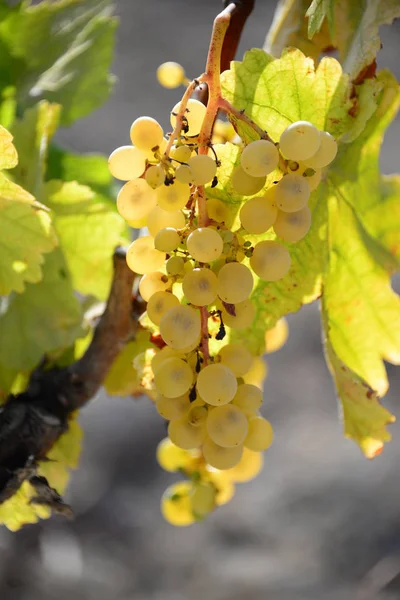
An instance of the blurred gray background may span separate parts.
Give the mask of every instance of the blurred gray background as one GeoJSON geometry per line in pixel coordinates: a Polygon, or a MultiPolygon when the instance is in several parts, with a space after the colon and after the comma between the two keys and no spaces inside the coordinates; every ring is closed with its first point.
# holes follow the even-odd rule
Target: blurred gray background
{"type": "MultiPolygon", "coordinates": [[[[0,600],[203,600],[391,600],[400,599],[400,488],[399,481],[400,433],[398,424],[391,427],[394,439],[372,463],[363,458],[356,444],[343,438],[333,386],[322,356],[318,308],[315,304],[290,317],[290,338],[284,349],[268,358],[269,371],[263,412],[274,424],[277,440],[266,455],[264,471],[255,481],[239,486],[232,502],[216,512],[204,523],[178,530],[164,522],[159,511],[159,497],[174,477],[158,468],[154,457],[156,444],[165,435],[165,425],[149,401],[98,397],[80,416],[85,431],[84,448],[80,469],[73,475],[67,498],[73,507],[77,518],[72,523],[56,518],[13,534],[0,528],[0,600]]],[[[221,5],[217,0],[118,0],[116,12],[121,19],[114,68],[118,81],[113,97],[102,109],[59,136],[59,142],[74,150],[111,152],[114,148],[129,141],[129,127],[134,118],[141,115],[156,116],[167,128],[169,108],[179,99],[180,92],[164,90],[156,83],[155,70],[164,60],[176,60],[184,65],[189,76],[197,76],[203,69],[212,22],[221,5]]],[[[249,48],[262,46],[276,3],[272,1],[259,0],[242,38],[238,58],[249,48]]],[[[391,68],[399,77],[400,25],[382,28],[383,48],[379,55],[379,65],[391,68]]],[[[399,169],[400,124],[398,120],[387,135],[382,154],[382,168],[386,174],[399,169]]],[[[392,386],[384,405],[397,414],[400,371],[388,366],[392,386]]]]}

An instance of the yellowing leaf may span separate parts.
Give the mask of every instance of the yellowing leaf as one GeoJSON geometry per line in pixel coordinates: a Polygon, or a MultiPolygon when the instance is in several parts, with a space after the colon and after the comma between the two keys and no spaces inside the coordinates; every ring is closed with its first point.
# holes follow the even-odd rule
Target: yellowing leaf
{"type": "Polygon", "coordinates": [[[16,150],[14,144],[12,143],[13,137],[5,128],[0,125],[0,169],[9,169],[14,167],[18,163],[18,158],[16,150]]]}
{"type": "Polygon", "coordinates": [[[325,312],[323,313],[323,321],[325,332],[327,336],[326,347],[326,358],[337,388],[340,402],[345,435],[359,444],[360,448],[367,458],[373,458],[382,451],[384,443],[391,440],[391,434],[387,431],[386,426],[395,421],[395,417],[380,404],[378,394],[370,387],[337,357],[330,341],[330,331],[325,312]]]}

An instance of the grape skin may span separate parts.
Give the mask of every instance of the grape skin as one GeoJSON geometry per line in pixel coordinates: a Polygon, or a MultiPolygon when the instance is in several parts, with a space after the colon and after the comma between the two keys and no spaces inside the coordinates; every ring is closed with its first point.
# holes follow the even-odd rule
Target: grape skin
{"type": "Polygon", "coordinates": [[[164,133],[160,124],[154,119],[150,117],[142,116],[135,120],[132,124],[130,131],[130,135],[133,146],[137,147],[140,150],[150,150],[160,145],[162,141],[164,133]]]}
{"type": "Polygon", "coordinates": [[[242,264],[237,262],[231,262],[226,264],[219,270],[217,280],[217,288],[218,296],[225,302],[231,304],[236,304],[245,301],[250,295],[252,291],[254,282],[252,274],[249,268],[242,264]]]}
{"type": "Polygon", "coordinates": [[[276,219],[278,211],[277,207],[270,201],[264,197],[254,197],[244,203],[240,211],[240,219],[242,227],[250,234],[261,234],[266,232],[274,223],[276,219]]]}
{"type": "Polygon", "coordinates": [[[196,268],[184,276],[182,283],[183,292],[188,301],[196,306],[206,306],[213,303],[217,295],[217,277],[211,270],[204,268],[196,268]]]}
{"type": "Polygon", "coordinates": [[[232,370],[236,377],[242,377],[250,368],[254,359],[252,355],[243,345],[231,343],[225,346],[220,350],[219,355],[222,364],[226,366],[232,370]]]}
{"type": "Polygon", "coordinates": [[[207,437],[204,442],[202,448],[203,455],[207,463],[213,467],[220,470],[232,469],[237,463],[238,465],[243,453],[243,446],[239,445],[234,447],[224,448],[218,445],[209,437],[207,437]]]}
{"type": "Polygon", "coordinates": [[[255,246],[252,257],[250,259],[250,264],[254,272],[262,279],[269,281],[276,281],[281,279],[286,275],[289,270],[291,262],[290,255],[287,249],[276,241],[269,240],[260,242],[255,246]]]}
{"type": "Polygon", "coordinates": [[[192,154],[192,150],[189,146],[185,145],[180,145],[182,146],[174,146],[171,148],[170,157],[181,163],[187,163],[192,154]]]}
{"type": "Polygon", "coordinates": [[[237,193],[241,195],[250,196],[254,195],[260,191],[264,186],[266,181],[266,177],[252,177],[246,173],[239,164],[234,170],[232,174],[231,180],[231,184],[233,188],[237,193]]]}
{"type": "Polygon", "coordinates": [[[183,258],[179,256],[174,256],[170,257],[166,264],[166,269],[168,274],[172,276],[176,276],[181,274],[184,272],[185,262],[183,258]]]}
{"type": "Polygon", "coordinates": [[[277,168],[279,160],[279,153],[275,145],[269,141],[260,139],[251,143],[245,147],[241,155],[241,166],[246,173],[252,177],[262,177],[267,175],[277,168]]]}
{"type": "Polygon", "coordinates": [[[188,306],[179,306],[169,309],[162,317],[160,323],[160,333],[166,344],[175,349],[182,350],[195,343],[199,340],[201,327],[200,320],[200,315],[198,311],[188,306]]]}
{"type": "Polygon", "coordinates": [[[232,400],[236,393],[237,389],[237,383],[235,375],[230,369],[223,365],[219,364],[211,364],[202,369],[198,375],[196,387],[199,395],[206,403],[216,406],[226,404],[232,400]]]}
{"type": "Polygon", "coordinates": [[[216,174],[217,166],[215,161],[210,156],[206,155],[199,155],[194,156],[189,159],[188,164],[191,170],[193,178],[193,183],[198,186],[200,185],[204,185],[212,181],[216,174]]]}
{"type": "Polygon", "coordinates": [[[145,175],[145,179],[149,186],[153,189],[160,187],[164,182],[165,178],[165,174],[163,168],[159,165],[151,165],[146,171],[145,175]]]}
{"type": "Polygon", "coordinates": [[[165,346],[153,356],[151,363],[151,367],[154,374],[157,369],[161,364],[164,361],[168,358],[175,357],[182,357],[182,353],[169,347],[170,346],[165,346]]]}
{"type": "Polygon", "coordinates": [[[164,291],[170,287],[170,284],[167,277],[164,273],[157,271],[146,274],[140,279],[139,286],[139,292],[144,301],[148,302],[151,296],[155,293],[159,291],[164,291]]]}
{"type": "Polygon", "coordinates": [[[208,199],[206,204],[207,208],[207,211],[209,218],[219,223],[225,222],[226,223],[229,218],[229,210],[226,205],[226,204],[219,200],[215,198],[208,199]]]}
{"type": "Polygon", "coordinates": [[[193,382],[193,371],[187,363],[181,359],[176,357],[171,357],[161,363],[154,375],[155,386],[158,392],[167,398],[175,398],[186,394],[189,390],[193,382]]]}
{"type": "Polygon", "coordinates": [[[111,173],[114,177],[123,181],[127,181],[135,179],[141,176],[145,169],[145,161],[146,159],[144,155],[138,148],[131,146],[121,146],[112,152],[108,160],[108,166],[111,173]]]}
{"type": "Polygon", "coordinates": [[[246,383],[244,383],[240,385],[239,384],[237,392],[232,402],[244,411],[255,411],[259,409],[262,403],[263,397],[262,393],[260,389],[254,385],[246,383]]]}
{"type": "MultiPolygon", "coordinates": [[[[186,110],[184,116],[186,118],[188,125],[188,130],[186,135],[191,136],[199,135],[201,128],[206,112],[206,108],[203,103],[197,100],[193,99],[189,99],[186,110]]],[[[180,102],[178,102],[173,108],[171,112],[170,119],[171,124],[173,128],[175,128],[176,122],[176,114],[178,114],[180,107],[180,102]]]]}
{"type": "Polygon", "coordinates": [[[169,292],[163,291],[158,291],[151,296],[148,302],[147,307],[147,314],[150,319],[154,324],[159,325],[162,317],[169,309],[180,304],[178,298],[173,294],[169,292]]]}
{"type": "Polygon", "coordinates": [[[176,472],[182,469],[189,467],[195,458],[195,454],[186,450],[184,450],[178,447],[167,437],[159,442],[156,451],[156,458],[159,465],[165,470],[169,472],[176,472]]]}
{"type": "Polygon", "coordinates": [[[207,515],[213,511],[216,505],[216,489],[212,484],[206,483],[196,483],[191,497],[191,503],[193,515],[195,516],[196,520],[204,519],[207,515]]]}
{"type": "Polygon", "coordinates": [[[155,404],[157,412],[166,420],[174,420],[178,419],[187,415],[190,409],[190,401],[187,395],[182,396],[174,398],[168,398],[160,394],[157,398],[155,404]]]}
{"type": "Polygon", "coordinates": [[[288,324],[287,319],[283,317],[278,320],[275,326],[265,332],[265,352],[269,354],[273,353],[279,350],[286,342],[288,338],[289,332],[288,324]]]}
{"type": "Polygon", "coordinates": [[[152,210],[156,207],[157,201],[157,196],[153,189],[149,186],[145,180],[141,179],[134,179],[124,184],[117,196],[117,209],[120,215],[127,221],[134,221],[146,218],[152,210]]]}
{"type": "Polygon", "coordinates": [[[173,212],[164,210],[157,205],[149,214],[147,220],[147,226],[150,233],[154,238],[161,229],[168,227],[172,227],[176,229],[182,229],[185,225],[185,219],[184,214],[180,211],[173,212]]]}
{"type": "Polygon", "coordinates": [[[277,183],[275,190],[275,198],[277,207],[284,212],[296,212],[306,205],[310,197],[310,188],[306,179],[300,175],[293,173],[288,173],[277,183]]]}
{"type": "Polygon", "coordinates": [[[201,227],[195,230],[187,237],[187,250],[194,259],[202,263],[209,263],[217,259],[221,256],[223,249],[223,242],[219,233],[213,229],[208,227],[201,227]]]}
{"type": "Polygon", "coordinates": [[[176,168],[175,175],[177,181],[183,184],[193,184],[194,182],[194,178],[191,167],[187,165],[180,165],[176,168]]]}
{"type": "Polygon", "coordinates": [[[192,486],[191,482],[185,481],[173,484],[166,489],[162,497],[160,506],[163,517],[169,523],[176,526],[187,526],[192,524],[196,521],[192,511],[190,496],[192,490],[192,486]]]}
{"type": "Polygon", "coordinates": [[[264,460],[262,452],[255,452],[245,447],[241,458],[238,464],[227,472],[234,482],[243,483],[253,479],[262,471],[264,460]]]}
{"type": "Polygon", "coordinates": [[[179,211],[185,207],[189,199],[189,189],[187,185],[175,181],[168,186],[164,185],[156,189],[158,203],[159,207],[166,211],[173,212],[179,211]]]}
{"type": "Polygon", "coordinates": [[[256,314],[256,310],[254,305],[250,299],[244,301],[234,305],[235,309],[235,316],[228,313],[224,308],[222,311],[222,315],[224,324],[231,328],[241,330],[251,326],[254,320],[256,314]]]}
{"type": "Polygon", "coordinates": [[[129,268],[134,272],[140,274],[146,274],[159,269],[164,265],[165,259],[165,254],[159,251],[154,248],[154,239],[150,236],[144,236],[134,241],[128,248],[126,258],[129,268]]]}
{"type": "Polygon", "coordinates": [[[278,212],[277,218],[274,224],[274,230],[277,236],[285,242],[294,243],[298,242],[306,236],[311,226],[312,219],[311,212],[308,206],[304,206],[301,210],[294,212],[287,213],[282,211],[278,212]]]}
{"type": "Polygon", "coordinates": [[[201,426],[194,426],[189,423],[186,416],[170,421],[168,428],[168,434],[173,443],[179,447],[187,450],[199,448],[204,441],[206,436],[206,430],[205,425],[201,426]]]}
{"type": "Polygon", "coordinates": [[[338,148],[337,143],[335,139],[332,135],[327,132],[321,132],[321,144],[319,148],[313,156],[304,161],[307,166],[314,169],[322,168],[327,166],[335,159],[337,152],[338,148]]]}
{"type": "Polygon", "coordinates": [[[185,77],[185,71],[183,67],[178,63],[173,61],[168,61],[163,63],[157,68],[156,75],[159,83],[164,87],[169,89],[173,89],[178,87],[184,83],[185,77]]]}
{"type": "Polygon", "coordinates": [[[288,126],[281,135],[280,140],[280,149],[284,156],[289,160],[302,161],[311,157],[316,153],[321,143],[320,132],[314,125],[306,121],[297,121],[288,126]]]}
{"type": "Polygon", "coordinates": [[[207,432],[210,438],[218,445],[227,448],[237,446],[243,443],[248,431],[248,424],[247,419],[244,413],[239,407],[230,403],[223,406],[219,406],[210,412],[207,419],[207,432]]]}
{"type": "Polygon", "coordinates": [[[160,230],[156,235],[154,239],[154,244],[156,249],[165,252],[169,253],[177,248],[181,242],[181,238],[176,229],[171,227],[167,227],[160,230]]]}
{"type": "Polygon", "coordinates": [[[263,451],[269,448],[273,440],[273,430],[271,424],[266,419],[257,416],[249,419],[249,426],[248,433],[244,442],[245,447],[257,452],[263,451]]]}

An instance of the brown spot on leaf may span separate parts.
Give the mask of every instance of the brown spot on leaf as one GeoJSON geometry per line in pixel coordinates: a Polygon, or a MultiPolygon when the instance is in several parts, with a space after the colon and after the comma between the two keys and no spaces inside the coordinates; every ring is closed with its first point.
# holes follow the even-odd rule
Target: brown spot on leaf
{"type": "Polygon", "coordinates": [[[370,79],[374,77],[376,73],[377,68],[377,64],[375,58],[374,61],[362,69],[357,76],[353,81],[354,84],[357,85],[361,84],[365,79],[370,79]]]}

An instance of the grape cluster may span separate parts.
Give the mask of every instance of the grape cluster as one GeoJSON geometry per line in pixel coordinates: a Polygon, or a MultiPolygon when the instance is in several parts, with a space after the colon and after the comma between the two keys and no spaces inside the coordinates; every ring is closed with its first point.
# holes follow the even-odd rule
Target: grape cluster
{"type": "MultiPolygon", "coordinates": [[[[134,121],[130,130],[132,145],[119,147],[109,157],[111,174],[125,182],[117,197],[117,210],[133,227],[147,227],[147,233],[134,241],[126,252],[129,268],[140,275],[139,292],[147,304],[146,318],[158,336],[160,349],[154,353],[151,365],[157,410],[168,422],[168,440],[161,444],[158,453],[159,463],[168,470],[184,472],[189,478],[167,490],[162,503],[163,514],[172,524],[185,525],[202,518],[217,506],[229,500],[234,481],[242,481],[258,472],[262,463],[261,453],[271,445],[273,437],[272,425],[259,413],[262,402],[262,386],[253,375],[263,361],[240,344],[229,342],[229,330],[243,330],[253,325],[256,310],[251,299],[255,276],[271,282],[284,278],[290,267],[290,253],[285,244],[299,241],[306,235],[311,224],[311,213],[307,205],[311,192],[321,180],[321,169],[335,158],[337,145],[332,136],[303,121],[293,123],[282,134],[277,145],[268,139],[260,139],[242,147],[239,164],[232,173],[231,184],[236,193],[247,197],[240,211],[240,228],[234,231],[229,228],[229,209],[222,201],[207,196],[204,186],[214,187],[218,181],[218,147],[211,139],[206,147],[199,145],[199,136],[206,114],[206,107],[197,100],[189,98],[178,135],[165,137],[161,124],[149,117],[140,117],[134,121]],[[263,239],[253,245],[254,235],[264,234],[272,228],[278,239],[263,239]],[[273,173],[273,183],[266,188],[266,177],[273,173]]],[[[184,72],[174,63],[165,63],[158,71],[159,81],[166,79],[166,69],[172,69],[174,86],[183,80],[184,72]]],[[[180,109],[180,102],[170,111],[171,126],[175,128],[180,109]]],[[[220,128],[220,137],[234,139],[228,125],[220,128]]]]}

